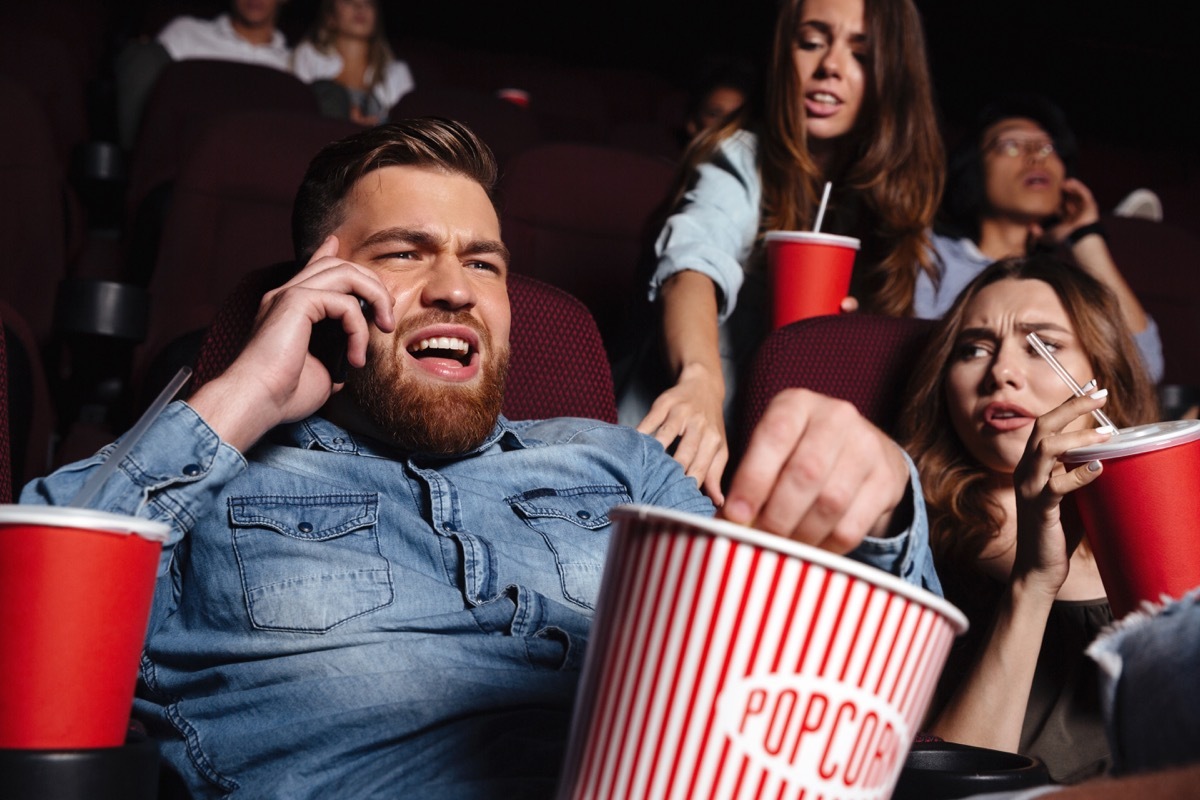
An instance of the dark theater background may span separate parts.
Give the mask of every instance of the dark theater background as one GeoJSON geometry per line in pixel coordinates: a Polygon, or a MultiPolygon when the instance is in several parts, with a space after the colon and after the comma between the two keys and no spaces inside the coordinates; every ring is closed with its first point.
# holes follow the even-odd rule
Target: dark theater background
{"type": "MultiPolygon", "coordinates": [[[[1100,201],[1119,200],[1097,172],[1115,169],[1114,183],[1120,185],[1140,174],[1138,164],[1113,164],[1111,148],[1144,156],[1147,181],[1166,181],[1165,195],[1190,202],[1191,184],[1200,178],[1200,66],[1183,0],[1160,0],[1142,5],[1106,0],[917,0],[925,25],[930,64],[949,142],[983,103],[1007,90],[1043,92],[1061,105],[1082,141],[1096,146],[1084,152],[1080,169],[1093,180],[1100,201]]],[[[408,37],[439,41],[464,48],[536,54],[568,63],[651,69],[683,87],[702,57],[729,53],[761,64],[768,54],[776,4],[773,0],[613,0],[596,3],[558,2],[386,2],[389,26],[400,43],[408,37]]],[[[1200,230],[1195,201],[1184,219],[1177,204],[1174,221],[1200,230]]],[[[312,0],[293,0],[293,13],[312,0]]]]}
{"type": "MultiPolygon", "coordinates": [[[[1044,91],[1061,104],[1080,133],[1151,145],[1193,143],[1200,128],[1196,120],[1200,66],[1185,15],[1191,5],[1183,0],[1162,0],[1140,5],[1108,0],[916,0],[925,23],[930,60],[945,116],[955,122],[984,99],[1008,88],[1044,91]]],[[[691,67],[704,55],[729,53],[757,60],[766,54],[776,3],[772,0],[616,0],[591,3],[544,0],[382,0],[388,28],[402,58],[406,40],[434,41],[470,51],[523,53],[575,64],[652,69],[674,80],[685,81],[691,67]]],[[[117,22],[114,37],[136,34],[176,13],[215,14],[225,6],[219,2],[169,0],[111,1],[117,22]]],[[[317,0],[289,0],[281,24],[291,37],[301,33],[317,7],[317,0]]]]}
{"type": "MultiPolygon", "coordinates": [[[[154,320],[183,325],[184,313],[176,313],[154,282],[163,261],[185,275],[198,272],[184,263],[189,256],[208,266],[221,259],[200,255],[200,245],[216,245],[216,236],[189,234],[168,258],[155,237],[165,237],[169,205],[131,201],[139,162],[150,158],[119,135],[116,64],[129,42],[150,38],[177,14],[213,17],[228,7],[227,0],[16,0],[0,4],[0,76],[27,80],[53,123],[42,136],[20,114],[8,119],[9,132],[37,138],[75,193],[65,204],[50,186],[41,197],[9,191],[0,218],[11,255],[0,270],[0,298],[26,315],[34,328],[31,351],[44,357],[55,419],[31,422],[34,436],[14,438],[14,461],[21,447],[40,455],[47,446],[37,435],[51,426],[52,462],[78,458],[126,427],[180,361],[195,355],[196,339],[177,357],[155,360],[154,320]],[[136,325],[107,340],[51,327],[53,305],[63,277],[133,282],[134,293],[121,295],[149,308],[151,339],[136,325]],[[53,82],[83,75],[78,108],[53,82]],[[16,241],[15,236],[55,228],[61,236],[49,245],[16,241]],[[70,444],[78,421],[96,424],[91,438],[70,444]],[[90,180],[89,168],[107,169],[106,182],[90,180]],[[19,243],[28,255],[10,257],[19,243]]],[[[1200,273],[1196,264],[1177,259],[1180,244],[1200,249],[1200,121],[1200,70],[1185,0],[1161,0],[1140,4],[1102,0],[915,0],[922,13],[938,107],[946,140],[952,145],[982,104],[1009,90],[1042,92],[1062,105],[1081,143],[1079,172],[1105,210],[1135,188],[1150,187],[1163,201],[1162,231],[1185,231],[1153,257],[1154,271],[1129,276],[1164,331],[1168,379],[1200,387],[1200,359],[1192,346],[1200,334],[1200,273]]],[[[669,147],[653,153],[672,180],[685,92],[705,61],[732,55],[760,68],[767,59],[777,0],[617,0],[583,3],[566,0],[381,0],[387,30],[397,55],[410,63],[419,89],[466,88],[513,112],[492,95],[500,88],[528,89],[533,108],[547,108],[549,97],[569,108],[550,122],[574,139],[627,147],[614,133],[621,122],[634,121],[623,133],[650,131],[669,147]],[[591,94],[578,81],[605,84],[603,93],[591,94]],[[640,119],[625,118],[635,106],[640,119]]],[[[285,189],[276,188],[268,225],[266,203],[226,214],[274,256],[287,257],[287,206],[297,178],[289,177],[285,189]]],[[[320,0],[287,0],[279,24],[293,44],[314,18],[320,0]]],[[[183,155],[205,126],[191,121],[165,141],[170,170],[184,170],[183,155]]],[[[38,179],[48,173],[27,156],[27,142],[9,147],[9,163],[38,179]]],[[[621,316],[607,300],[585,299],[595,316],[621,316]]],[[[205,309],[179,308],[207,324],[217,300],[205,309]]],[[[239,126],[227,136],[248,153],[250,143],[239,126]]],[[[627,287],[618,280],[594,276],[610,293],[627,287]]],[[[33,457],[21,480],[49,465],[33,457]]],[[[161,201],[160,186],[142,181],[151,200],[161,201]]],[[[227,290],[213,278],[204,288],[216,295],[227,290]]],[[[74,296],[86,306],[95,287],[74,296]]],[[[301,174],[310,148],[298,154],[301,174]]],[[[35,398],[25,408],[47,406],[35,398]]],[[[240,241],[227,252],[241,254],[240,241]]]]}

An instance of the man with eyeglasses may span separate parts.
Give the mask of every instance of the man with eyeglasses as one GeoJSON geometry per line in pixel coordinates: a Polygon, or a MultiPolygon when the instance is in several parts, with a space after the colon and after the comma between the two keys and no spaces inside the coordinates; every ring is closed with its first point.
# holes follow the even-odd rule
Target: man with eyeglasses
{"type": "Polygon", "coordinates": [[[1148,373],[1155,382],[1162,378],[1164,368],[1162,346],[1156,326],[1125,281],[1107,245],[1097,204],[1089,188],[1074,175],[1077,144],[1061,110],[1046,98],[1036,95],[1011,95],[986,106],[963,144],[951,155],[940,221],[931,238],[938,275],[919,274],[914,297],[914,312],[917,317],[938,318],[945,313],[963,287],[992,262],[1003,258],[1026,255],[1037,249],[1058,249],[1110,289],[1118,298],[1125,322],[1134,335],[1148,373]]]}

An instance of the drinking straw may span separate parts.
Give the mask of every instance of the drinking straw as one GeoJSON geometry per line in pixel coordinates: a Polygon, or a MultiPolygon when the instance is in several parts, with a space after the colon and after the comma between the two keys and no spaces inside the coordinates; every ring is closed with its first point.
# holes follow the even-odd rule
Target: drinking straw
{"type": "MultiPolygon", "coordinates": [[[[1050,365],[1059,377],[1063,380],[1076,396],[1082,396],[1087,393],[1084,390],[1054,356],[1048,347],[1035,332],[1030,332],[1026,339],[1034,348],[1050,365]]],[[[1104,432],[1116,433],[1118,429],[1108,417],[1099,409],[1095,409],[1091,413],[1100,424],[1099,431],[1104,432]]]]}
{"type": "Polygon", "coordinates": [[[86,507],[103,486],[120,462],[160,414],[191,375],[192,370],[186,366],[181,368],[129,431],[119,442],[103,463],[92,474],[68,505],[75,507],[86,507]]]}
{"type": "Polygon", "coordinates": [[[831,182],[827,181],[825,184],[817,215],[814,226],[814,232],[820,232],[821,227],[831,189],[831,182]]]}

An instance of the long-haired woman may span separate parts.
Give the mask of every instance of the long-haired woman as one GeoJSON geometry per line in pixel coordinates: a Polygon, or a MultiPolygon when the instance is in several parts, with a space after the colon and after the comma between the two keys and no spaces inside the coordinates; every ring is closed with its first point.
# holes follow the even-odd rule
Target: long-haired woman
{"type": "Polygon", "coordinates": [[[414,88],[414,80],[406,63],[395,58],[388,44],[377,0],[321,0],[316,22],[307,36],[296,48],[293,55],[293,71],[301,80],[314,85],[324,113],[328,116],[343,117],[364,125],[372,125],[383,121],[389,109],[405,94],[414,88]]]}
{"type": "Polygon", "coordinates": [[[821,230],[861,238],[851,291],[863,309],[897,315],[911,314],[917,272],[931,269],[927,235],[940,199],[944,168],[919,15],[911,0],[786,0],[779,11],[761,121],[746,110],[697,138],[684,158],[679,201],[658,237],[651,295],[661,306],[663,360],[643,367],[621,392],[621,420],[657,437],[718,504],[722,500],[720,480],[728,458],[724,423],[731,410],[736,370],[766,333],[763,234],[769,230],[811,230],[825,181],[834,186],[821,230]]]}
{"type": "Polygon", "coordinates": [[[900,437],[918,466],[925,495],[935,562],[947,597],[968,615],[972,629],[956,645],[943,676],[929,730],[951,741],[1036,755],[1045,762],[1057,782],[1074,782],[1103,771],[1108,759],[1094,666],[1083,650],[1112,617],[1094,560],[1076,520],[1060,502],[1067,493],[1096,479],[1103,472],[1100,461],[1066,468],[1057,460],[1066,450],[1104,441],[1109,434],[1098,431],[1089,412],[1100,407],[1119,428],[1150,421],[1158,416],[1153,390],[1112,292],[1078,267],[1044,255],[996,262],[970,283],[948,311],[912,375],[900,437]],[[1095,394],[1076,397],[1025,338],[1036,331],[1071,375],[1095,394]]]}

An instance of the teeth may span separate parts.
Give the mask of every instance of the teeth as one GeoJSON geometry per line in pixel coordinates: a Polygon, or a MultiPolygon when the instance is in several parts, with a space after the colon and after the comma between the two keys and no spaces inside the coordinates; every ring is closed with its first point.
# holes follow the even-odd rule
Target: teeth
{"type": "Polygon", "coordinates": [[[453,351],[464,355],[468,353],[470,348],[467,342],[461,339],[454,337],[432,337],[434,338],[423,339],[415,343],[409,347],[410,352],[417,352],[431,349],[453,351]]]}
{"type": "Polygon", "coordinates": [[[828,104],[835,104],[839,102],[837,98],[831,94],[822,92],[815,92],[811,97],[818,102],[828,104]]]}

